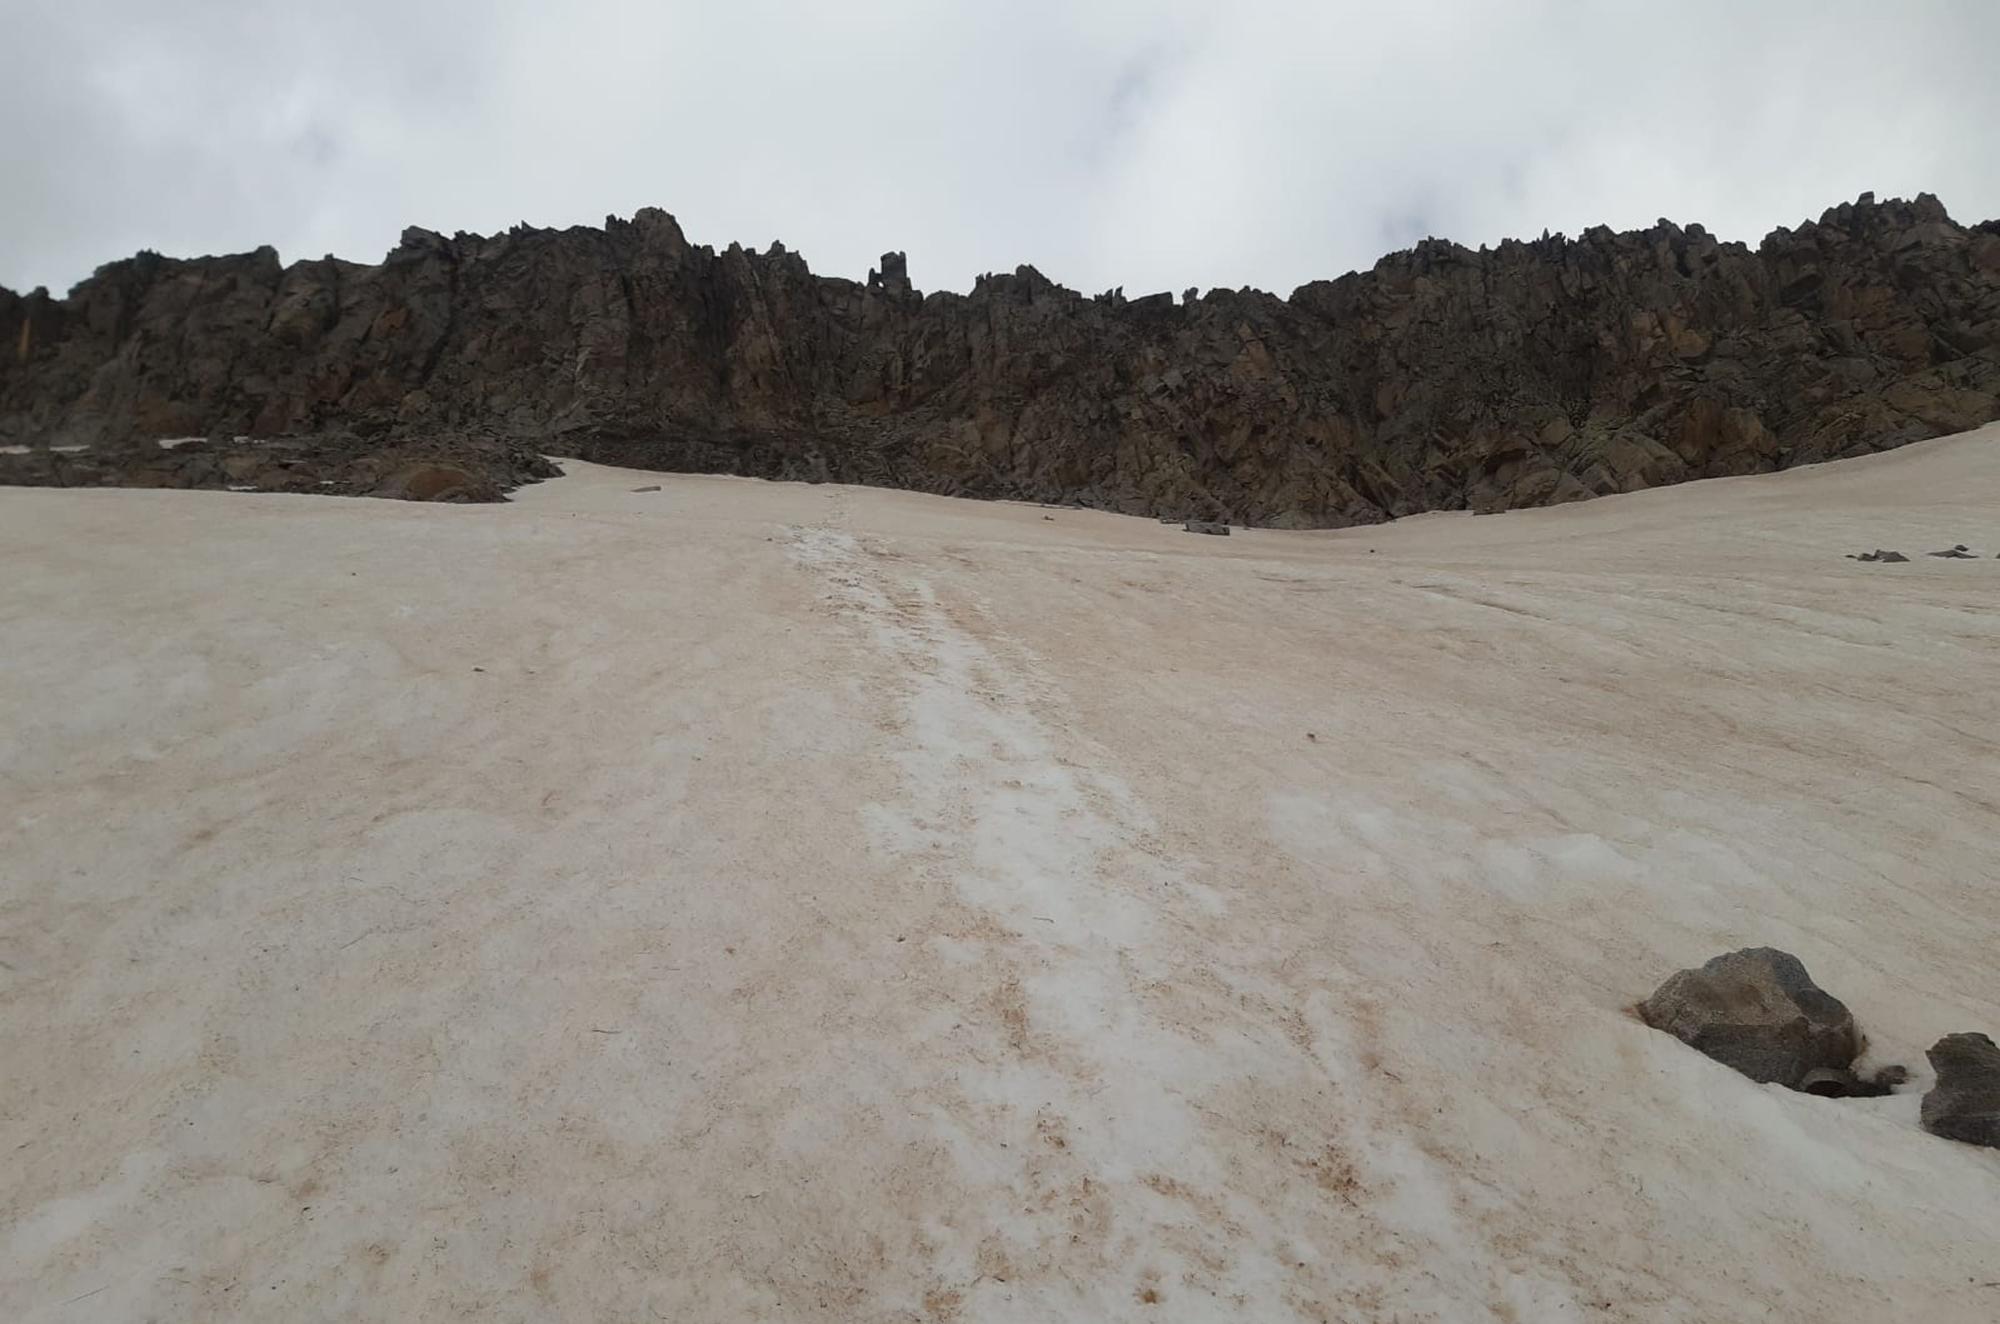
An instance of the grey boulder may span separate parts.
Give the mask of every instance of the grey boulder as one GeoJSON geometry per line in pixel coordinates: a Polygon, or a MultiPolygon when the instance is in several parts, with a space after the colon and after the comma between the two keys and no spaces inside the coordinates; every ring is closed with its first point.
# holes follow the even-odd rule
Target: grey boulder
{"type": "Polygon", "coordinates": [[[1926,1053],[1937,1074],[1937,1083],[1923,1098],[1919,1115],[1922,1127],[1933,1134],[1973,1144],[2000,1148],[2000,1048],[1984,1033],[1969,1032],[1946,1035],[1926,1053]]]}
{"type": "Polygon", "coordinates": [[[1750,948],[1718,956],[1699,968],[1678,971],[1637,1008],[1645,1023],[1677,1037],[1690,1046],[1756,1081],[1800,1089],[1818,1072],[1848,1072],[1862,1045],[1853,1017],[1844,1003],[1816,985],[1798,958],[1773,948],[1750,948]]]}

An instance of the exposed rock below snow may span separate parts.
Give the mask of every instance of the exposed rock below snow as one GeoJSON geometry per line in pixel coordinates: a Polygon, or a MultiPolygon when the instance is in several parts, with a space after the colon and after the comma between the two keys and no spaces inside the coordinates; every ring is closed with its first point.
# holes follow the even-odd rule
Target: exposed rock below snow
{"type": "Polygon", "coordinates": [[[1850,554],[1849,559],[1865,562],[1897,563],[1908,562],[1910,558],[1901,552],[1890,550],[1878,549],[1870,553],[1850,554]]]}
{"type": "Polygon", "coordinates": [[[1948,1035],[1939,1040],[1926,1054],[1937,1073],[1937,1083],[1921,1102],[1921,1125],[1933,1134],[1974,1144],[2000,1147],[2000,1049],[1987,1034],[1968,1032],[1948,1035]]]}
{"type": "Polygon", "coordinates": [[[2000,223],[1960,227],[1929,194],[1914,200],[1844,204],[1753,249],[1664,221],[1642,232],[1591,231],[1475,251],[1438,239],[1284,298],[1245,289],[1189,298],[1078,295],[1028,267],[981,278],[969,295],[917,292],[899,252],[865,282],[814,276],[796,252],[697,247],[657,208],[594,228],[449,237],[413,227],[379,266],[324,259],[282,264],[274,249],[184,261],[147,253],[103,267],[64,298],[0,291],[0,442],[86,443],[99,450],[174,436],[350,430],[383,443],[486,430],[545,452],[658,469],[873,484],[1280,526],[1338,526],[1436,509],[1500,510],[1863,454],[2000,417],[2000,223]]]}
{"type": "Polygon", "coordinates": [[[35,448],[21,454],[0,454],[0,483],[30,486],[192,488],[374,496],[421,501],[492,502],[518,486],[561,474],[557,467],[522,443],[487,436],[436,434],[383,443],[336,433],[264,440],[248,438],[178,441],[173,445],[61,451],[35,448]]]}
{"type": "Polygon", "coordinates": [[[1933,551],[1927,554],[1933,557],[1952,559],[1976,559],[1964,544],[1958,544],[1948,549],[1933,551]]]}
{"type": "Polygon", "coordinates": [[[1852,1070],[1837,1068],[1817,1068],[1805,1074],[1797,1088],[1802,1092],[1827,1097],[1879,1097],[1893,1093],[1896,1087],[1908,1081],[1908,1070],[1901,1066],[1886,1066],[1865,1079],[1852,1070]]]}
{"type": "Polygon", "coordinates": [[[1815,984],[1798,958],[1774,948],[1751,948],[1716,957],[1697,969],[1684,969],[1670,978],[1639,1008],[1644,1021],[1757,1081],[1801,1089],[1816,1070],[1847,1072],[1861,1045],[1853,1016],[1844,1004],[1815,984]]]}
{"type": "Polygon", "coordinates": [[[1231,530],[1228,524],[1219,522],[1195,520],[1184,522],[1184,529],[1189,532],[1217,536],[1229,536],[1231,530]]]}

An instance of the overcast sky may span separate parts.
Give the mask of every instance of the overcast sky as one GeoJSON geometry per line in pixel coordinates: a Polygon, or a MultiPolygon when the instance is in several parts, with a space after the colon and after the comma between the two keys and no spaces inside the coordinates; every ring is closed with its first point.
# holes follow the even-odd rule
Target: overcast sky
{"type": "Polygon", "coordinates": [[[1624,229],[1665,216],[1748,241],[1860,194],[1937,193],[1961,222],[2000,216],[2000,0],[1646,0],[1401,0],[1397,3],[1042,0],[792,2],[325,0],[0,0],[0,285],[65,289],[97,265],[145,247],[180,256],[275,245],[287,261],[329,253],[374,262],[408,223],[445,231],[585,223],[655,204],[675,213],[695,243],[784,241],[824,273],[861,277],[884,249],[906,249],[919,287],[965,289],[977,273],[1029,263],[1085,292],[1245,285],[1288,291],[1434,234],[1473,245],[1605,222],[1624,229]]]}

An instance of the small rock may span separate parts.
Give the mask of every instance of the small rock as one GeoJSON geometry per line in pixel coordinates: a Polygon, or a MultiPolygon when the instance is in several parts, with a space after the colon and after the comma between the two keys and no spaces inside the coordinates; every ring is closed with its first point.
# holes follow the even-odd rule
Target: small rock
{"type": "Polygon", "coordinates": [[[1922,1128],[1936,1135],[1978,1145],[2000,1147],[2000,1048],[1984,1033],[1969,1032],[1946,1035],[1926,1053],[1937,1074],[1937,1085],[1923,1097],[1919,1116],[1922,1128]]]}
{"type": "Polygon", "coordinates": [[[1948,549],[1927,553],[1933,557],[1955,559],[1975,559],[1964,544],[1958,544],[1948,549]]]}
{"type": "Polygon", "coordinates": [[[1041,518],[1046,521],[1052,521],[1054,516],[1050,515],[1045,515],[1041,518]]]}
{"type": "Polygon", "coordinates": [[[1185,522],[1183,526],[1185,531],[1196,533],[1219,536],[1229,536],[1231,532],[1230,526],[1226,523],[1210,521],[1192,520],[1185,522]]]}
{"type": "Polygon", "coordinates": [[[1848,558],[1863,562],[1906,562],[1910,559],[1905,555],[1897,551],[1878,549],[1873,552],[1860,554],[1849,554],[1848,558]]]}
{"type": "Polygon", "coordinates": [[[1710,1057],[1759,1082],[1802,1089],[1813,1072],[1824,1070],[1848,1072],[1861,1043],[1852,1015],[1844,1004],[1815,984],[1798,958],[1774,948],[1751,948],[1716,957],[1697,969],[1682,970],[1667,980],[1637,1009],[1646,1024],[1671,1034],[1710,1057]]]}
{"type": "Polygon", "coordinates": [[[1883,1094],[1893,1092],[1894,1088],[1907,1083],[1911,1074],[1906,1067],[1899,1065],[1889,1065],[1878,1069],[1870,1081],[1870,1085],[1883,1094]]]}
{"type": "Polygon", "coordinates": [[[630,490],[634,493],[645,493],[658,492],[662,490],[662,485],[652,485],[642,486],[630,490]]]}

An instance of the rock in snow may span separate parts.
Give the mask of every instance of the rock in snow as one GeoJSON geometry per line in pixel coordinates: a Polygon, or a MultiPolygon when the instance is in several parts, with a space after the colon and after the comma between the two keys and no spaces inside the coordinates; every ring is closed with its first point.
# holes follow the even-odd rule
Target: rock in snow
{"type": "Polygon", "coordinates": [[[1841,1001],[1817,986],[1796,956],[1773,948],[1748,948],[1716,957],[1697,969],[1680,970],[1639,1007],[1643,1020],[1756,1081],[1801,1088],[1815,1071],[1847,1072],[1861,1045],[1853,1016],[1841,1001]]]}
{"type": "Polygon", "coordinates": [[[1937,1083],[1922,1101],[1920,1119],[1924,1129],[1942,1137],[1985,1146],[2000,1147],[2000,1048],[1984,1033],[1969,1032],[1946,1035],[1926,1053],[1937,1074],[1937,1083]]]}

